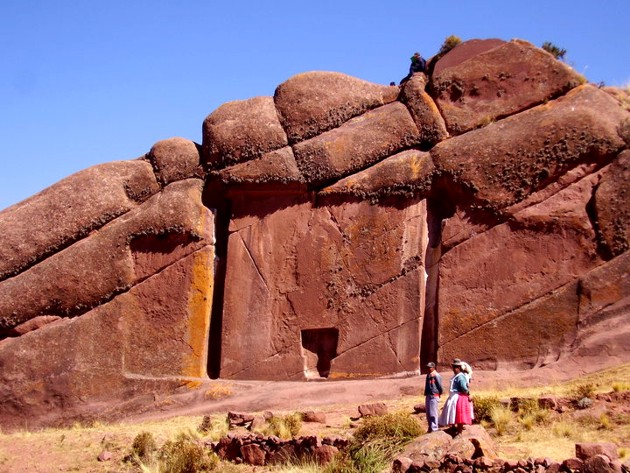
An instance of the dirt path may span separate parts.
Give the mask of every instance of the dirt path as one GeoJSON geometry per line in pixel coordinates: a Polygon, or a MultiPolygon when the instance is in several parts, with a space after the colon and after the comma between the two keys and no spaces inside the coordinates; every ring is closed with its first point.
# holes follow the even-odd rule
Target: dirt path
{"type": "MultiPolygon", "coordinates": [[[[157,401],[153,407],[140,414],[129,416],[126,421],[133,422],[158,419],[184,415],[201,415],[231,410],[257,412],[266,410],[295,411],[306,409],[322,409],[326,406],[335,405],[357,405],[377,401],[397,400],[404,396],[415,396],[421,403],[424,375],[410,374],[405,377],[372,379],[366,380],[331,380],[303,382],[273,381],[212,381],[205,383],[193,392],[179,394],[157,401]],[[224,391],[222,396],[220,388],[217,395],[217,382],[224,391]]],[[[527,371],[475,371],[472,391],[502,389],[507,387],[532,386],[560,383],[582,375],[594,372],[616,364],[594,360],[590,363],[579,363],[569,362],[527,371]]],[[[450,373],[443,373],[443,377],[448,380],[450,373]]]]}

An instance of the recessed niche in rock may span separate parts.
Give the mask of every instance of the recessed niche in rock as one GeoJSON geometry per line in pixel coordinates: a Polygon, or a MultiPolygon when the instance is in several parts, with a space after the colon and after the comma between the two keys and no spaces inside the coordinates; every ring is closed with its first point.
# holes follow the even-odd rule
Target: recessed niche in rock
{"type": "Polygon", "coordinates": [[[335,328],[323,328],[319,329],[307,329],[301,331],[301,337],[305,367],[305,374],[308,379],[317,378],[325,378],[329,375],[332,361],[337,355],[337,348],[339,336],[339,331],[335,328]]]}

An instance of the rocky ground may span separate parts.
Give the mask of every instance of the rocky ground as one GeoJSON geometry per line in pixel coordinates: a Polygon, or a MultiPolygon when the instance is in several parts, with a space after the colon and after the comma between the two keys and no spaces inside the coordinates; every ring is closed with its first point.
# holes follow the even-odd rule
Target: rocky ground
{"type": "MultiPolygon", "coordinates": [[[[199,386],[194,392],[156,399],[145,412],[122,419],[122,423],[105,425],[93,420],[87,422],[91,426],[26,432],[5,433],[0,436],[0,472],[51,472],[55,471],[114,472],[138,471],[137,467],[121,462],[129,454],[134,437],[142,431],[151,432],[159,445],[181,432],[191,432],[209,447],[211,439],[198,431],[205,415],[209,417],[216,435],[216,425],[224,424],[228,411],[242,411],[261,419],[267,410],[279,415],[312,411],[312,422],[303,422],[299,434],[303,437],[315,437],[333,447],[336,439],[350,437],[355,427],[362,422],[358,407],[363,404],[381,405],[390,412],[413,412],[414,405],[420,402],[421,377],[414,376],[404,378],[368,380],[300,383],[280,382],[224,382],[199,386]],[[109,453],[105,462],[96,459],[105,452],[109,453]]],[[[449,459],[453,468],[457,466],[453,459],[462,461],[461,466],[476,470],[495,468],[500,458],[502,471],[521,469],[525,471],[538,471],[574,457],[576,439],[607,442],[613,439],[623,456],[619,464],[630,456],[630,428],[617,425],[616,421],[630,423],[630,393],[612,392],[610,379],[630,380],[619,373],[628,372],[628,366],[624,365],[608,371],[598,389],[599,393],[587,410],[575,410],[567,404],[557,387],[563,385],[540,382],[552,379],[558,384],[569,376],[550,371],[512,378],[489,372],[475,372],[475,392],[481,394],[496,393],[503,397],[516,395],[527,396],[532,392],[558,392],[553,427],[515,435],[498,436],[492,425],[488,427],[489,437],[472,428],[470,435],[482,438],[482,444],[492,442],[492,460],[463,463],[467,454],[449,459]],[[548,450],[528,439],[529,434],[539,437],[547,434],[547,443],[555,444],[556,450],[548,450]],[[605,417],[613,420],[613,426],[587,425],[605,417]],[[555,433],[556,426],[585,432],[555,433]],[[522,466],[518,460],[526,461],[522,466]]],[[[417,468],[421,457],[424,469],[435,469],[437,460],[415,452],[403,458],[415,459],[417,468]]],[[[282,471],[277,467],[233,466],[227,463],[223,471],[282,471]]],[[[431,439],[431,446],[438,438],[445,452],[458,443],[441,434],[431,439]]],[[[230,435],[251,435],[244,425],[231,430],[230,435]]],[[[597,374],[581,378],[589,382],[598,379],[597,374]]],[[[260,442],[262,437],[251,437],[244,442],[260,442]]],[[[416,443],[421,450],[427,441],[421,438],[416,443]]],[[[423,413],[414,414],[424,423],[423,413]]],[[[248,451],[258,452],[258,447],[248,447],[248,451]]],[[[469,457],[474,454],[466,442],[469,457]]],[[[441,463],[438,468],[446,469],[447,465],[441,463]]]]}

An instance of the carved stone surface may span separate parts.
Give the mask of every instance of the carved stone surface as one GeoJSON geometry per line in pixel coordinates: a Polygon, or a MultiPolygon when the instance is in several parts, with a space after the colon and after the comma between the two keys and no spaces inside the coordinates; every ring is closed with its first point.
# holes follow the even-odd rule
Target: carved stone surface
{"type": "Polygon", "coordinates": [[[417,337],[423,304],[423,259],[425,207],[423,203],[411,201],[399,208],[384,208],[360,202],[318,207],[302,196],[270,196],[253,201],[249,194],[233,198],[223,318],[223,343],[221,376],[230,378],[303,379],[310,376],[335,378],[384,374],[414,369],[418,362],[419,341],[417,337]],[[303,346],[305,337],[313,337],[312,345],[303,346]]]}

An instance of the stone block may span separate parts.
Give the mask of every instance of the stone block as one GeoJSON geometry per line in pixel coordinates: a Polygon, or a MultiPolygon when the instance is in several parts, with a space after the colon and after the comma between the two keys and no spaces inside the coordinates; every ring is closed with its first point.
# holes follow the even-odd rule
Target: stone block
{"type": "Polygon", "coordinates": [[[402,150],[419,143],[420,136],[408,110],[400,103],[396,102],[376,109],[348,121],[338,128],[324,133],[309,140],[298,143],[293,148],[299,169],[309,183],[316,185],[354,173],[402,150]]]}
{"type": "Polygon", "coordinates": [[[285,147],[288,143],[286,135],[280,124],[274,102],[272,97],[256,97],[251,99],[231,102],[222,105],[212,113],[204,120],[202,130],[203,137],[202,144],[202,161],[207,168],[216,169],[257,158],[271,151],[285,147]]]}
{"type": "Polygon", "coordinates": [[[399,87],[384,86],[336,72],[313,71],[296,75],[279,85],[274,96],[275,102],[281,121],[292,144],[310,138],[339,126],[350,119],[368,111],[396,100],[400,91],[399,87]]]}
{"type": "Polygon", "coordinates": [[[190,178],[204,178],[204,172],[201,163],[200,150],[200,146],[192,141],[179,137],[176,137],[159,141],[153,145],[147,156],[154,168],[158,180],[164,186],[177,181],[190,178]]]}
{"type": "Polygon", "coordinates": [[[173,183],[138,207],[80,241],[14,277],[0,283],[0,330],[9,329],[37,316],[73,316],[82,314],[117,295],[176,261],[208,244],[213,244],[213,215],[201,202],[202,180],[191,179],[173,183]]]}
{"type": "Polygon", "coordinates": [[[132,210],[158,191],[159,187],[150,164],[141,160],[105,163],[83,170],[64,179],[33,196],[0,212],[0,280],[19,273],[88,235],[112,220],[132,210]]]}
{"type": "Polygon", "coordinates": [[[557,60],[550,54],[525,41],[514,40],[474,54],[468,53],[466,60],[458,62],[452,60],[449,56],[456,56],[467,47],[465,43],[459,45],[438,61],[432,75],[430,87],[449,131],[457,135],[499,119],[522,111],[556,97],[585,82],[585,79],[563,62],[557,60]]]}
{"type": "Polygon", "coordinates": [[[431,149],[431,155],[437,170],[446,175],[466,190],[460,199],[493,209],[500,209],[520,201],[558,179],[569,170],[581,164],[590,163],[606,164],[614,159],[625,145],[618,133],[619,126],[628,115],[608,94],[590,85],[585,85],[572,90],[565,96],[491,124],[483,128],[443,141],[431,149]]]}

